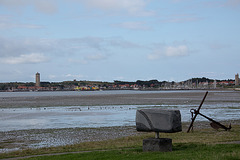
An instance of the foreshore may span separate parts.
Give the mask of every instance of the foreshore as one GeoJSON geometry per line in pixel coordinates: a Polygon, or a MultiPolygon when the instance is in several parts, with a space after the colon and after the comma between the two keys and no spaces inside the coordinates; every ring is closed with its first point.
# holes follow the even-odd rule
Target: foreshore
{"type": "MultiPolygon", "coordinates": [[[[198,107],[201,102],[204,95],[205,95],[205,91],[177,91],[155,92],[140,91],[136,93],[137,92],[123,94],[119,92],[114,92],[110,94],[104,91],[100,94],[81,95],[83,94],[75,95],[65,95],[51,96],[47,95],[37,96],[20,96],[12,97],[0,96],[0,108],[17,108],[21,107],[26,108],[60,106],[96,106],[119,105],[144,105],[193,105],[198,107]]],[[[40,129],[20,130],[0,132],[0,152],[6,152],[30,148],[49,147],[54,146],[74,144],[89,141],[98,141],[119,138],[125,136],[143,134],[136,131],[135,126],[102,127],[94,128],[72,128],[69,124],[69,128],[53,129],[40,129]]],[[[219,105],[230,104],[240,104],[240,92],[234,91],[210,91],[209,92],[204,104],[219,105]]],[[[199,128],[210,127],[208,122],[197,122],[195,124],[195,129],[199,128]]],[[[240,120],[231,121],[232,125],[237,124],[239,125],[240,120]]],[[[185,131],[190,122],[183,123],[185,131]]],[[[228,125],[229,121],[223,121],[223,125],[228,125]]],[[[238,110],[240,105],[237,105],[238,110]]]]}
{"type": "MultiPolygon", "coordinates": [[[[80,92],[76,95],[58,95],[60,96],[48,95],[47,92],[42,95],[44,96],[34,96],[34,92],[32,96],[6,97],[0,97],[0,108],[15,107],[23,107],[27,108],[34,107],[40,107],[63,106],[94,106],[103,105],[101,106],[108,105],[162,105],[181,105],[185,104],[194,105],[199,105],[206,91],[201,90],[201,91],[188,90],[186,91],[151,91],[153,92],[147,91],[141,91],[135,92],[137,91],[130,92],[123,94],[117,91],[113,91],[109,95],[107,91],[93,91],[94,92],[98,92],[102,94],[89,94],[85,95],[80,92]]],[[[208,92],[209,93],[204,103],[208,104],[223,103],[240,103],[240,92],[236,91],[220,90],[213,90],[208,92]]]]}

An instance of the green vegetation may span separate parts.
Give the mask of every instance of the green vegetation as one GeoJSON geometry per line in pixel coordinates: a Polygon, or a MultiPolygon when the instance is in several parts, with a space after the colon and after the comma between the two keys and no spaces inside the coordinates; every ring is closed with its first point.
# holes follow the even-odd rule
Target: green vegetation
{"type": "Polygon", "coordinates": [[[160,159],[158,158],[167,159],[240,159],[240,144],[235,144],[240,142],[240,125],[234,125],[231,131],[216,131],[211,128],[203,129],[195,129],[193,133],[185,133],[186,127],[184,127],[184,132],[182,132],[171,134],[160,134],[161,137],[167,138],[171,138],[173,141],[173,152],[166,153],[150,152],[142,152],[141,148],[142,146],[142,140],[146,138],[153,137],[155,133],[148,133],[136,136],[125,137],[117,139],[105,141],[90,142],[86,142],[73,145],[47,148],[23,150],[24,151],[13,152],[0,154],[0,158],[18,157],[22,157],[31,155],[43,155],[41,156],[29,158],[32,159],[160,159]],[[65,153],[60,155],[47,155],[43,156],[44,154],[52,154],[55,153],[65,153]],[[69,153],[71,152],[80,152],[78,153],[69,153]],[[88,152],[81,152],[83,151],[90,151],[88,152]]]}
{"type": "Polygon", "coordinates": [[[73,159],[83,160],[87,159],[94,160],[92,159],[119,160],[126,159],[133,160],[137,159],[138,160],[144,160],[149,159],[147,160],[162,159],[171,159],[175,160],[177,159],[181,160],[186,159],[193,159],[210,160],[214,160],[214,159],[218,160],[225,159],[223,160],[230,159],[228,160],[239,159],[240,157],[240,145],[234,144],[222,145],[224,144],[214,145],[192,144],[177,144],[172,148],[176,151],[172,152],[165,153],[155,152],[142,152],[141,148],[129,149],[116,150],[110,151],[99,151],[84,153],[67,154],[63,155],[46,156],[29,158],[29,160],[46,160],[44,159],[53,160],[64,160],[68,159],[75,160],[73,159]],[[227,150],[224,148],[228,148],[227,150]]]}

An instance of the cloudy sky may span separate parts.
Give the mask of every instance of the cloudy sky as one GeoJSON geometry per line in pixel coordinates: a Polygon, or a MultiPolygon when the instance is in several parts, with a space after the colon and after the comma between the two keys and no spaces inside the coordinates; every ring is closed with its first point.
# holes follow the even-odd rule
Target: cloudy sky
{"type": "Polygon", "coordinates": [[[0,0],[0,82],[33,82],[36,71],[41,74],[41,80],[50,82],[72,80],[90,80],[109,81],[118,80],[129,81],[157,79],[161,81],[180,81],[195,77],[206,77],[216,79],[233,79],[235,74],[240,72],[240,0],[117,0],[0,0]]]}

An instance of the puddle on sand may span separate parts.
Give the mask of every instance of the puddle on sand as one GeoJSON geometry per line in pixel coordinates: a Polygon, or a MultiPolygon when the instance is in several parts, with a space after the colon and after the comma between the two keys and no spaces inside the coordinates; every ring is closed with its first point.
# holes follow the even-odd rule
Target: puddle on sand
{"type": "MultiPolygon", "coordinates": [[[[188,105],[113,105],[111,106],[85,106],[59,107],[25,108],[7,108],[1,109],[0,116],[0,131],[22,130],[35,129],[63,128],[73,128],[77,127],[82,128],[89,127],[93,128],[98,127],[125,126],[131,126],[135,125],[135,115],[137,109],[152,108],[175,109],[180,110],[182,118],[182,122],[186,122],[191,120],[190,108],[196,109],[196,106],[188,105]]],[[[201,110],[201,113],[212,118],[217,121],[239,119],[240,111],[240,106],[237,102],[236,104],[226,105],[204,105],[201,110]]],[[[197,120],[200,121],[206,121],[206,119],[198,115],[197,120]]]]}

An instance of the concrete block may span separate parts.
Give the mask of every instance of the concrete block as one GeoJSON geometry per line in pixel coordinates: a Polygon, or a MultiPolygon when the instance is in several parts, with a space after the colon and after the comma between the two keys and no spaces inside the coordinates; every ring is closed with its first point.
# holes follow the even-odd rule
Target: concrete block
{"type": "Polygon", "coordinates": [[[160,132],[171,133],[178,132],[182,131],[181,119],[181,115],[179,110],[175,110],[155,109],[142,109],[136,111],[136,127],[137,131],[150,132],[160,132]]]}
{"type": "Polygon", "coordinates": [[[143,150],[144,152],[151,151],[166,152],[171,152],[172,150],[172,139],[164,138],[150,138],[148,139],[144,139],[143,142],[143,150]]]}

